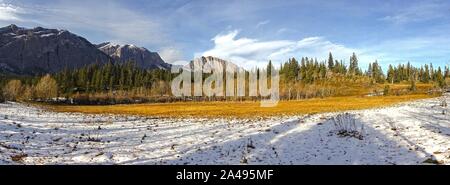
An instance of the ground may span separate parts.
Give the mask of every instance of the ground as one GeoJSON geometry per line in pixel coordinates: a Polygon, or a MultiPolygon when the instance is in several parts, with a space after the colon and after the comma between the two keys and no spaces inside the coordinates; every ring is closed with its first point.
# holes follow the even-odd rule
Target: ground
{"type": "Polygon", "coordinates": [[[352,111],[346,111],[355,123],[346,127],[358,131],[361,137],[353,137],[338,130],[343,127],[330,120],[343,112],[311,114],[293,116],[278,116],[267,118],[238,119],[162,118],[131,116],[53,112],[42,108],[16,103],[0,104],[0,164],[7,164],[450,164],[450,117],[449,108],[440,106],[444,98],[450,103],[450,96],[405,102],[387,107],[352,111]]]}
{"type": "Polygon", "coordinates": [[[420,94],[409,94],[400,96],[368,96],[364,95],[352,96],[317,98],[301,100],[283,101],[278,102],[277,106],[273,107],[262,107],[259,101],[248,101],[238,102],[234,101],[188,102],[164,103],[140,104],[111,105],[105,106],[75,106],[71,105],[65,106],[44,106],[47,108],[59,112],[75,112],[93,114],[123,114],[158,117],[168,117],[187,118],[191,117],[214,118],[253,118],[281,116],[307,114],[327,112],[333,112],[347,110],[354,110],[371,108],[385,106],[403,102],[433,97],[436,95],[420,94]]]}

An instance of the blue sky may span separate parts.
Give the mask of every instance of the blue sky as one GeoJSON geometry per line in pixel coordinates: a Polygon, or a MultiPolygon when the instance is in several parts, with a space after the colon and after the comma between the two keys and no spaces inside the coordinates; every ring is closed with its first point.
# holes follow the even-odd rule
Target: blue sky
{"type": "Polygon", "coordinates": [[[330,51],[338,58],[347,61],[352,51],[358,54],[362,68],[369,62],[376,60],[383,64],[396,64],[409,61],[416,65],[433,62],[437,66],[450,65],[450,1],[445,0],[427,1],[333,1],[327,0],[283,1],[279,0],[237,1],[230,0],[212,1],[163,0],[159,1],[146,1],[142,0],[130,1],[95,1],[81,0],[75,1],[53,0],[0,0],[0,24],[5,26],[12,23],[25,27],[41,26],[51,28],[67,29],[86,38],[94,43],[109,41],[121,44],[128,43],[146,47],[152,51],[158,51],[166,61],[190,60],[199,55],[212,55],[227,59],[244,66],[260,65],[269,58],[277,62],[286,60],[290,57],[316,57],[320,60],[325,59],[330,51]]]}

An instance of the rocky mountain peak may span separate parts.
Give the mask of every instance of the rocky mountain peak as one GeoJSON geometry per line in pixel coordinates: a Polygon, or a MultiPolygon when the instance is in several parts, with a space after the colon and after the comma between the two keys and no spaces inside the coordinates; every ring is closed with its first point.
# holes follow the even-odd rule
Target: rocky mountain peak
{"type": "Polygon", "coordinates": [[[104,64],[110,62],[122,62],[135,61],[138,67],[146,69],[169,69],[171,65],[164,62],[157,52],[151,52],[145,48],[136,46],[131,44],[120,45],[107,42],[95,46],[86,39],[67,30],[53,29],[49,29],[41,27],[29,28],[23,28],[12,24],[5,27],[0,28],[0,73],[8,73],[22,75],[32,75],[57,72],[66,69],[74,69],[95,63],[104,64]]]}
{"type": "Polygon", "coordinates": [[[79,68],[96,62],[101,63],[105,63],[111,61],[110,57],[99,50],[87,40],[66,30],[48,29],[40,27],[30,28],[22,28],[15,25],[10,25],[0,29],[0,67],[0,72],[19,74],[32,75],[57,72],[66,68],[70,69],[79,68]]]}
{"type": "Polygon", "coordinates": [[[139,47],[131,44],[125,44],[123,45],[108,42],[97,45],[97,48],[113,58],[117,61],[122,62],[134,61],[139,67],[147,69],[159,68],[160,69],[170,69],[170,64],[165,63],[159,55],[158,53],[150,51],[143,47],[139,47]]]}

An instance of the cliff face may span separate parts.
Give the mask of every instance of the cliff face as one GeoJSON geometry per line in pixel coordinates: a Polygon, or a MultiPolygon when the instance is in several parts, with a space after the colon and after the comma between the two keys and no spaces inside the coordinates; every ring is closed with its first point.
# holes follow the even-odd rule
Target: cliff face
{"type": "Polygon", "coordinates": [[[195,60],[189,62],[186,67],[190,67],[188,68],[192,70],[196,70],[195,67],[196,66],[201,66],[200,70],[201,69],[205,69],[208,70],[219,69],[223,70],[225,72],[233,72],[228,70],[230,69],[233,70],[244,70],[243,68],[233,63],[216,57],[210,56],[202,56],[202,57],[195,60]]]}
{"type": "Polygon", "coordinates": [[[6,27],[0,28],[0,71],[13,74],[26,75],[32,75],[57,72],[66,68],[70,69],[79,68],[89,64],[96,63],[103,64],[112,61],[112,58],[96,48],[96,46],[92,44],[87,40],[70,32],[65,30],[49,29],[38,27],[32,29],[20,28],[15,25],[11,25],[6,27]]]}
{"type": "Polygon", "coordinates": [[[38,27],[30,29],[18,27],[15,24],[0,28],[0,73],[20,75],[33,75],[58,72],[64,69],[76,69],[93,63],[104,64],[109,62],[116,63],[121,63],[131,61],[135,61],[138,67],[146,69],[170,69],[171,65],[163,61],[158,53],[149,51],[145,48],[132,45],[114,45],[109,43],[105,43],[98,45],[94,45],[84,38],[65,30],[49,29],[38,27]]]}
{"type": "Polygon", "coordinates": [[[145,48],[127,44],[128,45],[117,45],[109,43],[98,44],[98,49],[102,51],[106,54],[115,59],[116,62],[125,62],[132,61],[136,62],[137,66],[141,68],[148,69],[170,69],[171,65],[163,61],[159,54],[155,52],[151,52],[145,48]]]}

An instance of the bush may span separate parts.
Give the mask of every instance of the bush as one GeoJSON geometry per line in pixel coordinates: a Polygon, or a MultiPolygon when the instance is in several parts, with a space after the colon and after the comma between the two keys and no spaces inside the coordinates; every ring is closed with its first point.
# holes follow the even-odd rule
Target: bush
{"type": "Polygon", "coordinates": [[[417,89],[415,80],[411,80],[410,86],[409,89],[410,91],[415,92],[417,89]]]}
{"type": "Polygon", "coordinates": [[[385,85],[383,92],[383,96],[384,95],[386,96],[390,94],[390,86],[389,85],[385,85]]]}
{"type": "Polygon", "coordinates": [[[344,114],[340,114],[330,119],[331,121],[334,125],[336,130],[335,130],[337,135],[343,137],[353,137],[362,140],[363,138],[364,130],[364,126],[363,124],[357,125],[356,120],[352,114],[346,113],[344,114]]]}

